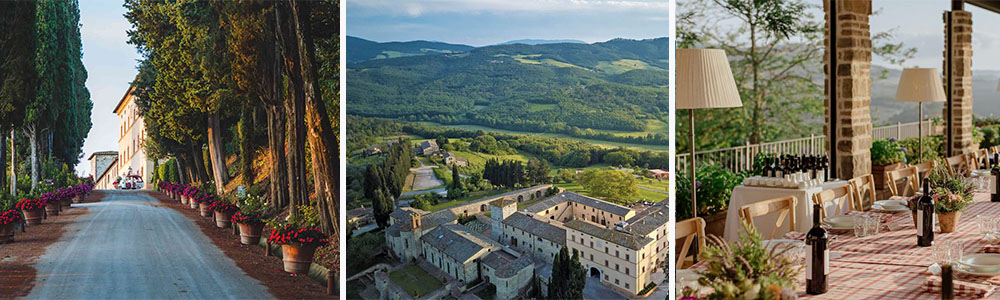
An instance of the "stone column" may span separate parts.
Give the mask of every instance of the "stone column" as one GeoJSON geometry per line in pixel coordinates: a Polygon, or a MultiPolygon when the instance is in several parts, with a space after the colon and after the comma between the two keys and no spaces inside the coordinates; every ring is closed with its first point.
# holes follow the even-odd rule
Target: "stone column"
{"type": "Polygon", "coordinates": [[[979,147],[973,141],[973,109],[972,76],[971,64],[972,60],[972,19],[971,13],[963,10],[944,11],[945,35],[945,45],[942,78],[944,82],[947,101],[942,114],[947,125],[949,118],[948,108],[951,108],[950,120],[952,125],[949,133],[952,137],[949,142],[952,151],[951,155],[958,155],[975,151],[979,147]]]}
{"type": "Polygon", "coordinates": [[[827,146],[836,161],[831,167],[837,169],[836,178],[847,179],[871,173],[871,161],[870,150],[872,143],[872,128],[870,112],[871,98],[871,77],[870,73],[872,49],[869,21],[872,10],[872,0],[823,0],[826,15],[825,68],[826,72],[825,93],[826,123],[824,131],[828,138],[827,146]],[[835,42],[831,45],[831,33],[835,42]],[[835,5],[832,14],[830,5],[835,5]],[[835,53],[835,62],[830,55],[835,53]],[[831,16],[835,16],[835,20],[831,20],[831,16]]]}

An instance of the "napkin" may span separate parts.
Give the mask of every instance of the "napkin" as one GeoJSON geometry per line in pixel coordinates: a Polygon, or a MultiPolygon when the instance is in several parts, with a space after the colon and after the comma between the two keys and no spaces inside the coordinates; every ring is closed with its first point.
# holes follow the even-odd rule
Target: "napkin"
{"type": "Polygon", "coordinates": [[[986,253],[1000,253],[1000,245],[996,245],[988,244],[984,246],[983,247],[981,251],[981,252],[986,253]]]}
{"type": "MultiPolygon", "coordinates": [[[[989,294],[996,288],[989,285],[976,283],[960,280],[956,278],[953,280],[954,290],[954,296],[959,297],[968,297],[981,298],[989,294]]],[[[941,294],[941,280],[940,276],[932,275],[927,277],[924,286],[926,292],[941,294]]]]}

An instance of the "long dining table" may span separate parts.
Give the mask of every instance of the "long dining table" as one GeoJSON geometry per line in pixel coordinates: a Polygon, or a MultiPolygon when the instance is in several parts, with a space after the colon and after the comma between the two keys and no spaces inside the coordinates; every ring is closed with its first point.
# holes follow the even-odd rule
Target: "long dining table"
{"type": "MultiPolygon", "coordinates": [[[[940,299],[940,292],[930,292],[926,285],[932,275],[927,268],[935,262],[932,247],[918,247],[915,226],[909,212],[891,213],[884,225],[892,230],[884,229],[877,234],[864,237],[855,237],[853,231],[831,231],[832,238],[829,244],[831,254],[828,292],[820,295],[805,295],[805,278],[804,271],[799,274],[795,290],[800,298],[817,299],[940,299]]],[[[980,233],[975,218],[981,216],[1000,218],[1000,203],[989,202],[989,193],[976,193],[973,202],[962,212],[960,222],[953,233],[941,233],[939,229],[935,230],[935,242],[960,242],[965,254],[980,253],[984,252],[988,244],[980,233]]],[[[989,278],[960,275],[956,272],[956,287],[962,279],[977,286],[987,287],[985,296],[971,298],[1000,299],[1000,276],[989,278]]],[[[704,261],[691,267],[696,270],[703,268],[704,261]]],[[[802,237],[802,233],[792,232],[787,237],[802,237]]],[[[970,297],[956,297],[956,299],[970,299],[970,297]]]]}

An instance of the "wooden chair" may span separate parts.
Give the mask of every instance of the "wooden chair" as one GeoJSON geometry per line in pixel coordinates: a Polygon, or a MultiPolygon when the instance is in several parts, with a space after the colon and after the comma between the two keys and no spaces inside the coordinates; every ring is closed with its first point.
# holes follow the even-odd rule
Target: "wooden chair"
{"type": "Polygon", "coordinates": [[[850,184],[841,186],[825,190],[817,194],[813,195],[813,204],[819,204],[823,208],[820,212],[821,214],[820,219],[823,220],[827,218],[826,207],[826,202],[832,202],[835,204],[835,215],[842,215],[842,209],[844,205],[843,200],[847,200],[849,205],[849,209],[854,210],[859,205],[853,198],[852,192],[850,184]]]}
{"type": "Polygon", "coordinates": [[[907,197],[915,195],[920,189],[920,180],[921,180],[918,167],[914,166],[909,167],[886,172],[887,183],[889,190],[894,197],[907,197]]]}
{"type": "Polygon", "coordinates": [[[853,209],[857,211],[864,211],[871,207],[877,199],[876,196],[876,191],[874,182],[874,178],[872,174],[868,174],[853,178],[848,181],[854,193],[853,194],[855,201],[853,201],[853,209]],[[867,199],[870,201],[865,201],[867,199]]]}
{"type": "Polygon", "coordinates": [[[951,157],[945,158],[945,162],[950,175],[953,176],[965,176],[968,172],[969,168],[968,159],[968,155],[960,154],[962,155],[956,155],[951,157]]]}
{"type": "Polygon", "coordinates": [[[789,231],[794,231],[796,221],[795,206],[798,200],[793,196],[787,196],[783,197],[767,200],[742,206],[739,210],[739,216],[743,222],[747,223],[750,228],[756,228],[752,218],[765,215],[772,213],[779,213],[775,222],[775,226],[771,233],[765,239],[774,239],[779,229],[784,223],[786,215],[788,219],[789,231]]]}
{"type": "Polygon", "coordinates": [[[927,161],[913,166],[917,168],[918,178],[918,183],[926,178],[929,174],[937,165],[938,161],[934,160],[930,160],[932,161],[927,161]]]}
{"type": "Polygon", "coordinates": [[[705,230],[706,224],[703,218],[697,217],[681,221],[676,223],[675,227],[676,239],[683,240],[680,244],[681,246],[679,254],[677,256],[677,261],[676,265],[678,269],[685,269],[691,265],[705,248],[706,238],[705,230]],[[688,252],[696,239],[698,243],[696,251],[689,256],[688,252]]]}

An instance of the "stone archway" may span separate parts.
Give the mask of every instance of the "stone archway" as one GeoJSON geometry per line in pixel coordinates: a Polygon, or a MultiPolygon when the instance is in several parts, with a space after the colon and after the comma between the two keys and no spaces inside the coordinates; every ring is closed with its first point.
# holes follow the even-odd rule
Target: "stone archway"
{"type": "Polygon", "coordinates": [[[590,269],[589,276],[595,278],[600,279],[601,277],[601,270],[596,267],[591,267],[590,269]]]}
{"type": "Polygon", "coordinates": [[[483,204],[482,206],[481,204],[481,212],[486,212],[488,210],[487,205],[483,204]]]}

